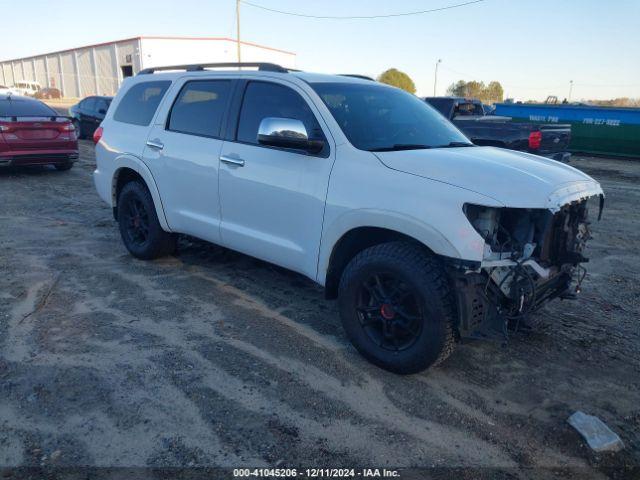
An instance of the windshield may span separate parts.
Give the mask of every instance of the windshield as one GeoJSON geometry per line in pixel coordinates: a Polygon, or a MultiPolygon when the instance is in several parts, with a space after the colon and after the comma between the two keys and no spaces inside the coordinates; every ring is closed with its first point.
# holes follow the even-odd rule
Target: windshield
{"type": "Polygon", "coordinates": [[[316,91],[328,108],[350,142],[358,149],[372,151],[384,151],[447,147],[472,145],[468,138],[433,108],[417,97],[401,90],[373,83],[369,84],[350,83],[311,83],[312,88],[316,91]]]}

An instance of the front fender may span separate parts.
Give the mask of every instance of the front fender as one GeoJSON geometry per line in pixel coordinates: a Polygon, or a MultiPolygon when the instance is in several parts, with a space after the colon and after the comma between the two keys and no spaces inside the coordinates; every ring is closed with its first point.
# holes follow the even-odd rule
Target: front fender
{"type": "Polygon", "coordinates": [[[460,259],[460,252],[444,235],[432,226],[411,216],[400,214],[396,211],[377,209],[357,209],[347,211],[338,217],[330,224],[324,226],[320,247],[317,280],[321,285],[325,285],[326,277],[333,248],[344,235],[354,229],[364,227],[372,227],[388,229],[411,237],[420,242],[436,254],[460,259]]]}
{"type": "Polygon", "coordinates": [[[148,167],[139,159],[130,155],[120,155],[115,160],[117,167],[113,174],[111,184],[111,205],[113,208],[117,207],[117,200],[116,196],[117,190],[118,177],[123,170],[127,168],[136,172],[144,181],[151,194],[154,204],[159,222],[164,231],[170,232],[171,230],[166,219],[162,202],[159,191],[152,174],[148,167]]]}

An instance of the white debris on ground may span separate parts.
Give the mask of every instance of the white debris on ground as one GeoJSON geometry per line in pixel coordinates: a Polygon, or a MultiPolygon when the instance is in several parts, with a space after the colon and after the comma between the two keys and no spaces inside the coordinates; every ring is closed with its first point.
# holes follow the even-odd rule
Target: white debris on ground
{"type": "Polygon", "coordinates": [[[618,451],[624,449],[624,444],[618,435],[614,432],[603,422],[597,417],[586,414],[580,411],[577,411],[569,417],[567,421],[572,426],[584,437],[591,449],[597,452],[614,451],[618,451]]]}

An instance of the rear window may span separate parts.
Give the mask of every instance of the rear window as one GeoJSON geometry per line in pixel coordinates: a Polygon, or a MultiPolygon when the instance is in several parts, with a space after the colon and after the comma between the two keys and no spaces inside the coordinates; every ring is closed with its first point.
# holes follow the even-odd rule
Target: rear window
{"type": "Polygon", "coordinates": [[[160,102],[167,90],[171,82],[169,81],[154,81],[150,82],[139,83],[130,88],[120,102],[116,110],[113,118],[117,121],[142,126],[148,126],[152,119],[160,102]]]}
{"type": "Polygon", "coordinates": [[[211,137],[219,136],[222,120],[228,101],[231,83],[227,80],[213,80],[211,81],[193,81],[186,84],[180,93],[170,113],[169,130],[189,134],[211,137]]]}
{"type": "Polygon", "coordinates": [[[454,111],[454,116],[480,116],[484,114],[481,104],[477,103],[469,102],[464,103],[460,102],[456,107],[454,111]]]}
{"type": "Polygon", "coordinates": [[[10,100],[0,100],[0,117],[15,116],[47,116],[58,115],[52,108],[41,102],[33,100],[25,100],[14,99],[10,100]]]}

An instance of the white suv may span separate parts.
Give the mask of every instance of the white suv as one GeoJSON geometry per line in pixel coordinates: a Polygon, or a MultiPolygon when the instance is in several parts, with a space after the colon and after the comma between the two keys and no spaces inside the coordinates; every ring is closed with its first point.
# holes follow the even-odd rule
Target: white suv
{"type": "Polygon", "coordinates": [[[191,235],[297,271],[324,286],[328,298],[338,298],[343,327],[356,348],[373,363],[399,373],[416,372],[445,359],[458,337],[494,330],[501,331],[554,297],[571,297],[577,289],[572,282],[582,278],[583,247],[588,238],[587,199],[604,197],[599,183],[575,168],[536,155],[495,148],[474,146],[457,128],[423,101],[400,90],[359,77],[292,72],[271,64],[242,64],[259,69],[214,71],[215,64],[146,70],[124,82],[95,136],[97,165],[94,175],[98,195],[112,207],[126,248],[137,258],[150,259],[173,253],[178,233],[191,235]]]}

